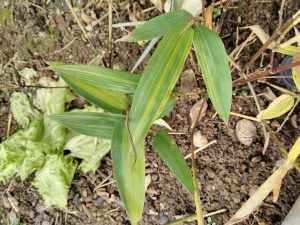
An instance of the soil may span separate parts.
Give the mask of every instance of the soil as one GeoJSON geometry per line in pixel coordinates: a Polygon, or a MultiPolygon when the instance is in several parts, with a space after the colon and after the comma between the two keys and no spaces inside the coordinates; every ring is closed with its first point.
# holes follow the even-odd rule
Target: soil
{"type": "MultiPolygon", "coordinates": [[[[272,139],[265,155],[262,154],[264,139],[260,123],[255,123],[257,133],[252,144],[248,147],[239,142],[235,133],[236,124],[241,118],[232,117],[227,127],[218,117],[214,117],[215,112],[210,102],[207,113],[197,128],[210,141],[217,140],[217,143],[197,154],[197,172],[204,211],[211,212],[224,208],[228,211],[206,219],[211,224],[223,225],[249,197],[251,193],[269,177],[275,166],[283,157],[281,152],[272,139]]],[[[68,63],[86,64],[96,57],[94,49],[86,39],[66,6],[58,0],[49,2],[40,0],[22,1],[0,1],[0,9],[7,8],[12,11],[12,21],[6,25],[0,24],[0,82],[19,83],[19,71],[26,67],[33,68],[42,76],[54,76],[51,72],[44,69],[50,61],[62,61],[68,63]]],[[[23,182],[16,177],[8,184],[0,184],[0,224],[8,224],[9,220],[18,219],[27,224],[55,225],[60,224],[93,225],[130,224],[114,183],[94,192],[97,185],[112,174],[111,156],[107,154],[96,173],[83,174],[76,172],[69,196],[69,210],[65,212],[55,208],[47,208],[36,190],[30,186],[32,177],[23,182]],[[13,200],[14,204],[8,203],[13,200]]],[[[140,224],[164,224],[181,216],[195,213],[195,207],[189,196],[149,144],[147,144],[146,166],[146,174],[151,181],[147,191],[143,220],[140,224]]],[[[224,23],[221,35],[229,53],[236,47],[236,28],[257,24],[272,35],[278,24],[278,12],[281,0],[259,1],[239,0],[231,4],[224,23]]],[[[300,176],[293,169],[284,179],[278,202],[274,203],[270,195],[255,214],[240,224],[260,224],[276,225],[281,223],[300,193],[300,176]]],[[[104,18],[88,32],[91,42],[103,59],[104,63],[108,64],[108,34],[107,3],[103,1],[91,1],[90,6],[83,10],[90,18],[104,18]]],[[[177,103],[172,113],[164,119],[178,132],[187,132],[190,126],[189,111],[200,96],[183,94],[178,96],[177,103]]],[[[145,47],[136,44],[119,42],[113,45],[113,64],[127,70],[131,69],[145,47]]],[[[234,91],[233,111],[252,116],[257,114],[253,98],[243,97],[242,93],[250,94],[249,89],[245,86],[234,91]]],[[[0,141],[5,140],[9,117],[9,98],[14,89],[0,88],[0,141]]],[[[131,12],[134,2],[130,0],[114,4],[114,23],[129,21],[128,7],[131,12]]],[[[278,135],[286,148],[290,148],[300,133],[289,121],[278,135]]],[[[242,67],[258,49],[262,44],[258,41],[244,49],[237,63],[242,67]]],[[[300,7],[300,0],[288,0],[283,18],[287,21],[300,7]]],[[[190,143],[186,135],[174,135],[175,139],[184,154],[188,154],[190,143]]],[[[126,35],[129,30],[123,29],[113,29],[114,40],[126,35]]],[[[239,44],[248,37],[250,31],[239,29],[239,44]]],[[[266,92],[266,86],[252,82],[257,93],[266,92]]],[[[75,8],[84,8],[89,1],[72,1],[75,8]]],[[[144,19],[149,19],[160,13],[155,10],[145,13],[144,19]]],[[[285,118],[279,118],[270,124],[275,129],[285,118]]],[[[10,135],[19,130],[17,125],[13,119],[10,135]]],[[[150,7],[149,3],[140,0],[139,6],[143,9],[150,7]]],[[[197,82],[200,88],[204,87],[201,77],[197,75],[197,82]]],[[[152,135],[156,128],[155,126],[148,138],[148,143],[151,143],[152,135]]],[[[193,67],[189,58],[185,70],[193,67]]],[[[147,60],[139,68],[138,72],[142,72],[146,64],[147,60]]],[[[260,97],[261,103],[267,105],[267,99],[260,97]]],[[[268,63],[270,54],[266,54],[264,64],[268,63]]],[[[279,63],[281,56],[275,56],[275,64],[279,63]]],[[[33,91],[23,88],[18,91],[33,91]]],[[[233,73],[233,77],[237,79],[237,74],[233,73]]],[[[185,224],[196,224],[194,221],[185,224]]],[[[108,181],[114,181],[111,176],[108,181]]]]}

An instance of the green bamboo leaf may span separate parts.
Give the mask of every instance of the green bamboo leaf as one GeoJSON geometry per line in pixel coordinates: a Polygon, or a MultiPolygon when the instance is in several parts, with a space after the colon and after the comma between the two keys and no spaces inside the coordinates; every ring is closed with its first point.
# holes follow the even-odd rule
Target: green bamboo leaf
{"type": "Polygon", "coordinates": [[[115,127],[112,139],[112,156],[114,175],[119,192],[132,225],[137,225],[142,216],[145,194],[145,170],[144,147],[144,141],[139,146],[135,146],[137,149],[137,158],[135,158],[134,150],[131,146],[126,127],[126,123],[124,119],[118,122],[115,127]]]}
{"type": "Polygon", "coordinates": [[[110,90],[86,83],[70,77],[64,77],[65,82],[72,88],[81,96],[90,102],[109,112],[114,113],[121,113],[125,111],[128,107],[128,98],[121,92],[113,90],[110,90]]]}
{"type": "Polygon", "coordinates": [[[199,24],[194,26],[195,35],[194,42],[195,52],[203,74],[203,78],[210,98],[217,112],[224,121],[226,123],[228,123],[231,106],[232,98],[232,83],[230,70],[228,61],[228,57],[225,48],[221,39],[215,32],[204,27],[199,24]]]}
{"type": "Polygon", "coordinates": [[[69,112],[65,113],[48,116],[52,119],[63,124],[66,127],[78,133],[90,136],[107,139],[111,139],[115,125],[116,125],[117,121],[125,116],[120,115],[107,113],[87,112],[69,112]]]}
{"type": "Polygon", "coordinates": [[[266,120],[276,118],[284,114],[290,110],[293,107],[294,103],[294,97],[290,95],[287,94],[283,94],[274,100],[268,107],[268,108],[260,112],[257,116],[257,118],[266,120]]]}
{"type": "Polygon", "coordinates": [[[187,164],[178,147],[167,132],[165,131],[159,131],[156,135],[153,141],[153,145],[155,149],[159,154],[162,159],[167,165],[174,174],[178,180],[179,180],[192,196],[194,195],[195,189],[194,187],[192,175],[190,170],[187,164]]]}
{"type": "Polygon", "coordinates": [[[192,18],[192,15],[188,12],[184,10],[178,10],[163,14],[152,19],[142,24],[135,29],[131,34],[128,41],[150,40],[154,38],[162,36],[174,27],[178,25],[182,25],[187,26],[192,18]]]}
{"type": "Polygon", "coordinates": [[[135,74],[128,72],[120,71],[98,66],[84,65],[72,65],[56,64],[52,64],[49,68],[54,71],[58,73],[62,78],[71,79],[76,83],[84,82],[84,83],[106,89],[119,91],[126,93],[134,93],[140,80],[140,75],[135,74]]]}
{"type": "Polygon", "coordinates": [[[160,115],[181,72],[190,49],[194,33],[192,29],[183,25],[178,25],[169,31],[158,46],[146,68],[138,87],[135,95],[133,101],[129,117],[130,127],[134,142],[137,146],[143,141],[153,123],[160,115]]]}
{"type": "Polygon", "coordinates": [[[162,118],[169,114],[173,109],[176,103],[176,100],[172,98],[169,98],[163,109],[158,118],[162,118]]]}

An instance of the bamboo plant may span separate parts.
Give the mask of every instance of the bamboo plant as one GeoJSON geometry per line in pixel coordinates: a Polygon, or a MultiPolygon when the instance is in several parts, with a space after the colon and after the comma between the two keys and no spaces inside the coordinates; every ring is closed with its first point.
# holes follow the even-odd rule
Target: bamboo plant
{"type": "MultiPolygon", "coordinates": [[[[221,39],[215,32],[202,26],[188,11],[178,9],[149,20],[136,28],[129,37],[129,41],[134,42],[142,40],[150,40],[154,38],[162,38],[146,67],[142,75],[97,66],[83,65],[72,65],[52,64],[49,68],[59,74],[73,90],[90,102],[104,109],[105,113],[77,112],[60,114],[51,116],[52,119],[60,122],[74,131],[87,135],[102,138],[111,139],[111,145],[114,175],[117,187],[132,225],[136,225],[141,220],[145,197],[145,139],[154,122],[166,115],[171,111],[175,103],[171,96],[172,92],[181,73],[188,55],[193,45],[207,90],[210,99],[217,113],[224,122],[228,123],[232,97],[232,84],[229,66],[225,49],[221,39]]],[[[183,185],[194,201],[196,188],[190,170],[178,147],[167,132],[159,131],[154,138],[153,145],[155,149],[177,178],[183,185]]]]}

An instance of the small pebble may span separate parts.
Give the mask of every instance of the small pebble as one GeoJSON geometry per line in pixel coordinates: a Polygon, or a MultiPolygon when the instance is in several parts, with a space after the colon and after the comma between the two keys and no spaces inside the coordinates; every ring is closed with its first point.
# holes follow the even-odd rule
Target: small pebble
{"type": "Polygon", "coordinates": [[[95,206],[100,208],[103,207],[104,199],[100,197],[97,197],[93,202],[95,206]]]}
{"type": "Polygon", "coordinates": [[[252,164],[253,163],[257,163],[261,161],[262,161],[262,157],[261,156],[257,156],[251,159],[252,164]]]}
{"type": "Polygon", "coordinates": [[[168,217],[163,213],[159,213],[159,217],[160,225],[163,225],[167,223],[168,221],[168,217]]]}

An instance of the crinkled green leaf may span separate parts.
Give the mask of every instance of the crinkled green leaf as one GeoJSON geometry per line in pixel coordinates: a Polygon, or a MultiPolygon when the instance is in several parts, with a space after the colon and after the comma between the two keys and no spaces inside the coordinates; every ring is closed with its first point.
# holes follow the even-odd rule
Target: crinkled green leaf
{"type": "Polygon", "coordinates": [[[134,150],[131,146],[124,118],[116,124],[113,135],[112,140],[112,153],[113,167],[114,175],[119,192],[132,225],[137,225],[142,216],[143,209],[145,196],[145,169],[144,146],[144,142],[137,146],[135,146],[137,149],[137,157],[135,158],[134,150]]]}
{"type": "Polygon", "coordinates": [[[24,68],[23,70],[19,72],[19,73],[22,78],[23,81],[24,79],[24,83],[27,85],[31,85],[33,84],[32,79],[38,76],[37,71],[33,70],[35,69],[29,68],[24,68]]]}
{"type": "MultiPolygon", "coordinates": [[[[71,95],[69,90],[65,88],[43,88],[37,90],[36,97],[34,103],[44,114],[44,134],[43,141],[47,143],[52,146],[52,152],[61,151],[63,147],[66,138],[67,132],[64,126],[58,122],[54,121],[47,117],[49,115],[61,113],[65,112],[65,104],[73,99],[75,96],[71,95]]],[[[39,84],[43,86],[52,87],[62,87],[66,84],[61,80],[58,82],[46,77],[39,80],[39,84]]]]}
{"type": "Polygon", "coordinates": [[[15,119],[23,128],[28,127],[30,123],[34,120],[35,116],[39,114],[38,110],[33,106],[28,96],[24,93],[15,92],[11,95],[10,102],[10,108],[15,119]]]}
{"type": "Polygon", "coordinates": [[[212,102],[215,109],[224,122],[228,123],[231,108],[232,96],[232,83],[230,70],[229,66],[228,57],[223,43],[221,39],[218,34],[213,31],[206,28],[199,24],[194,26],[195,35],[194,40],[194,46],[197,58],[200,65],[202,71],[203,77],[210,99],[212,102]]]}
{"type": "Polygon", "coordinates": [[[117,121],[124,117],[123,115],[113,114],[109,113],[87,112],[67,112],[67,113],[52,115],[50,117],[51,119],[61,123],[66,127],[78,133],[83,134],[94,137],[102,138],[107,139],[111,139],[114,127],[117,121]]]}
{"type": "Polygon", "coordinates": [[[111,147],[111,141],[109,140],[90,137],[73,132],[69,132],[64,149],[64,150],[68,150],[72,152],[68,155],[73,157],[82,159],[81,163],[80,163],[79,167],[83,173],[87,173],[89,171],[93,171],[94,173],[99,166],[100,166],[100,162],[103,157],[108,153],[111,147]]]}
{"type": "MultiPolygon", "coordinates": [[[[9,178],[15,175],[20,176],[22,180],[26,179],[30,174],[39,169],[43,166],[45,160],[45,156],[44,152],[50,148],[47,144],[35,140],[36,138],[35,134],[33,133],[37,124],[33,123],[28,127],[24,130],[18,132],[10,137],[4,142],[0,144],[0,180],[7,182],[9,178]]],[[[37,118],[40,122],[41,125],[42,121],[37,118]]]]}
{"type": "Polygon", "coordinates": [[[188,12],[184,10],[176,10],[171,12],[163,14],[152,19],[138,26],[132,33],[129,38],[129,41],[150,40],[154,38],[162,36],[172,29],[177,26],[182,26],[187,27],[190,22],[191,18],[192,20],[192,15],[188,12]]]}
{"type": "Polygon", "coordinates": [[[191,195],[193,195],[195,191],[192,175],[190,170],[187,164],[178,147],[167,132],[165,131],[159,131],[156,135],[153,141],[153,145],[155,149],[159,154],[162,159],[167,165],[174,174],[176,177],[183,185],[188,191],[191,195]]]}
{"type": "Polygon", "coordinates": [[[60,208],[65,209],[67,208],[68,195],[69,191],[73,178],[77,165],[74,163],[72,158],[65,157],[62,155],[58,155],[54,154],[47,157],[43,168],[36,172],[36,176],[33,182],[33,186],[37,188],[38,191],[41,195],[45,201],[46,205],[54,205],[60,208]]]}

